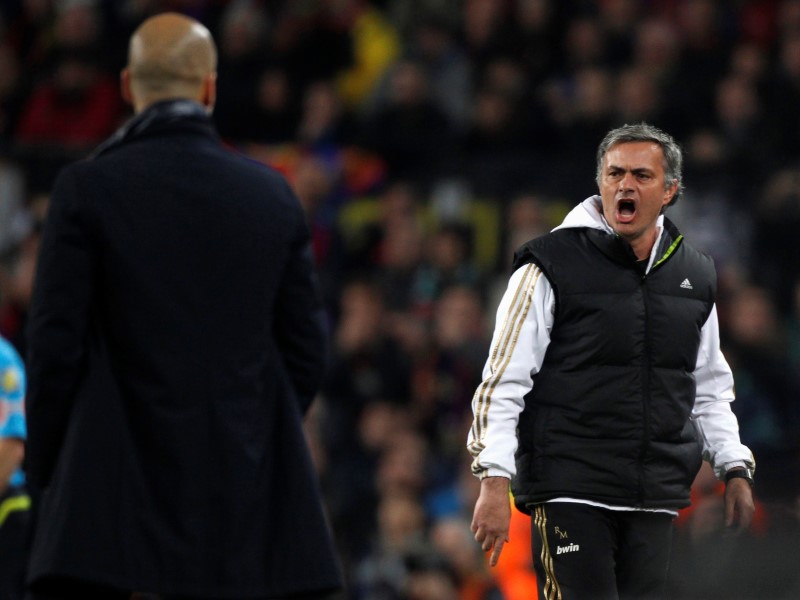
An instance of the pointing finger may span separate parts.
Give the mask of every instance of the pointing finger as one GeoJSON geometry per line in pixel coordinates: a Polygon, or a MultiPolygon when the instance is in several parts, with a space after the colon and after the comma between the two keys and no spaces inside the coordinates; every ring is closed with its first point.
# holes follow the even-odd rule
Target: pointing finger
{"type": "Polygon", "coordinates": [[[497,564],[501,553],[505,543],[504,539],[498,538],[494,545],[494,549],[491,555],[490,560],[490,564],[493,568],[497,564]]]}

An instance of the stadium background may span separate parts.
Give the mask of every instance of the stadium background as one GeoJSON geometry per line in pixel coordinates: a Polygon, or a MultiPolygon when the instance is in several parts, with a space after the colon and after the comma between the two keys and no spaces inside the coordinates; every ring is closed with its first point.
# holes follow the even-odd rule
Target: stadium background
{"type": "Polygon", "coordinates": [[[513,540],[496,570],[489,571],[468,529],[477,488],[464,447],[472,398],[487,351],[494,313],[515,246],[555,225],[571,206],[594,192],[595,147],[609,127],[645,120],[674,134],[685,150],[685,196],[669,213],[692,242],[716,259],[720,281],[719,308],[725,353],[735,373],[741,436],[757,456],[757,518],[749,533],[735,538],[720,531],[720,489],[704,470],[694,488],[695,504],[678,519],[669,595],[672,599],[798,598],[800,590],[796,553],[800,536],[800,132],[800,0],[372,0],[3,0],[0,4],[0,331],[24,353],[23,333],[40,228],[53,179],[62,165],[83,157],[130,115],[116,88],[128,37],[145,16],[165,10],[184,11],[209,26],[220,51],[217,127],[228,146],[284,172],[309,214],[333,340],[331,369],[307,427],[353,598],[368,600],[400,598],[477,600],[530,598],[529,522],[515,514],[513,540]]]}

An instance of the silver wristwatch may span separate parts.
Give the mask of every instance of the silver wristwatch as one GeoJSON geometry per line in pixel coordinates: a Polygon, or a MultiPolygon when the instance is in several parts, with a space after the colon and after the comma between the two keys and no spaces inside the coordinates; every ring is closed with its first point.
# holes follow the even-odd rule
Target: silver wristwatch
{"type": "Polygon", "coordinates": [[[726,472],[725,479],[726,485],[732,478],[743,478],[749,483],[752,489],[754,483],[753,474],[753,470],[749,468],[745,467],[736,467],[726,472]]]}

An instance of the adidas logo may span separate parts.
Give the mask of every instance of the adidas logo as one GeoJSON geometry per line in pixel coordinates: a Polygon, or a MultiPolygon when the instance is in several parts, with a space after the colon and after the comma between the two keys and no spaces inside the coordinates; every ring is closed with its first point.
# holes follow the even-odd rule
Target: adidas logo
{"type": "Polygon", "coordinates": [[[683,281],[680,285],[681,288],[688,289],[693,289],[693,287],[688,278],[683,280],[683,281]]]}
{"type": "Polygon", "coordinates": [[[579,551],[580,547],[578,544],[569,543],[569,546],[557,546],[557,554],[559,554],[579,551]]]}

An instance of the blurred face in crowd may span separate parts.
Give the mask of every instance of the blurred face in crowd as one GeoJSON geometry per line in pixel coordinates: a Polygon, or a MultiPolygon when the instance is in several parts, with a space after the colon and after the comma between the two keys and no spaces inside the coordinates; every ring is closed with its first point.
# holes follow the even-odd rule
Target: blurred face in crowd
{"type": "Polygon", "coordinates": [[[656,237],[656,221],[663,207],[667,205],[677,191],[678,183],[674,180],[669,186],[665,186],[664,155],[660,146],[653,142],[623,142],[611,147],[604,155],[600,183],[604,216],[613,230],[630,243],[638,258],[642,259],[648,256],[656,237]]]}

